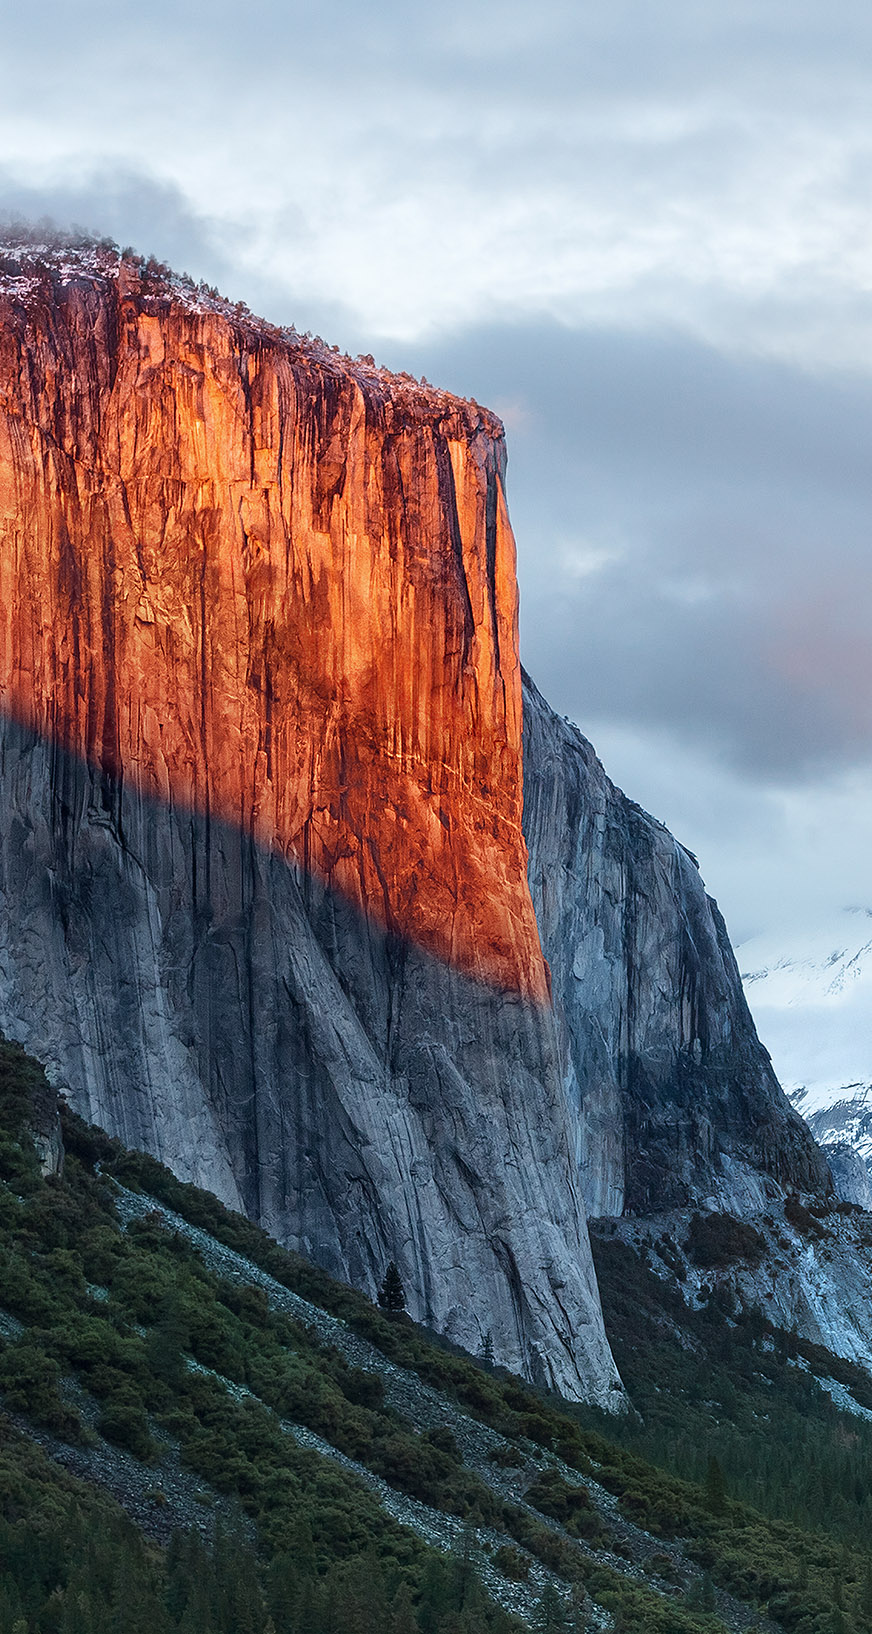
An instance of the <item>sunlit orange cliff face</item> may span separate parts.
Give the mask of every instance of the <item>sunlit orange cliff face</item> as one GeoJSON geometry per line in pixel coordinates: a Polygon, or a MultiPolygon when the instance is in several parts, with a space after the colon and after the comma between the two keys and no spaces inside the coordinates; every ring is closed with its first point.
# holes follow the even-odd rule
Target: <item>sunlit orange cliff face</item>
{"type": "Polygon", "coordinates": [[[125,779],[155,798],[239,825],[358,905],[377,923],[491,985],[544,1002],[548,979],[527,884],[521,821],[521,701],[514,550],[503,490],[504,451],[500,423],[476,406],[347,360],[103,250],[73,263],[7,263],[0,285],[0,708],[101,769],[109,786],[125,779]]]}

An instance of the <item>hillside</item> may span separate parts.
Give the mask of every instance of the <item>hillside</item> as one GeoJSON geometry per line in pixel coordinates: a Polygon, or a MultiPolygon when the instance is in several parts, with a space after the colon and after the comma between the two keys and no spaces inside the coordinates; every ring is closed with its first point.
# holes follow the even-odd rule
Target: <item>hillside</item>
{"type": "Polygon", "coordinates": [[[709,1307],[689,1316],[626,1246],[613,1274],[608,1245],[597,1249],[609,1329],[643,1419],[631,1412],[615,1440],[613,1421],[545,1395],[436,1341],[402,1315],[391,1318],[167,1170],[64,1112],[62,1159],[50,1094],[40,1069],[13,1045],[0,1048],[3,1441],[0,1462],[3,1622],[19,1634],[80,1629],[264,1631],[396,1630],[396,1634],[509,1633],[513,1619],[545,1629],[613,1629],[635,1634],[718,1634],[751,1626],[800,1634],[866,1634],[872,1626],[872,1578],[865,1543],[872,1438],[858,1374],[838,1408],[813,1376],[839,1363],[822,1355],[797,1370],[796,1347],[757,1316],[709,1307]],[[771,1454],[773,1480],[741,1473],[749,1421],[771,1454]],[[812,1524],[806,1489],[823,1478],[840,1497],[812,1524]],[[712,1367],[728,1348],[737,1365],[712,1367]]]}

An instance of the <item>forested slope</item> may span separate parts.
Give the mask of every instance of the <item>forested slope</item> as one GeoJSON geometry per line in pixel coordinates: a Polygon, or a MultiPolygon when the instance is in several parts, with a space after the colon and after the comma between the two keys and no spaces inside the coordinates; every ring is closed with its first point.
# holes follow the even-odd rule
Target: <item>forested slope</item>
{"type": "MultiPolygon", "coordinates": [[[[2,1301],[0,1495],[2,1625],[22,1634],[163,1631],[400,1634],[508,1633],[517,1620],[549,1630],[611,1628],[645,1634],[707,1634],[756,1626],[812,1634],[865,1634],[872,1626],[872,1584],[864,1542],[868,1491],[846,1475],[864,1466],[868,1427],[835,1407],[790,1361],[788,1344],[761,1326],[741,1339],[734,1398],[700,1404],[692,1372],[723,1396],[733,1319],[713,1310],[694,1318],[696,1353],[684,1373],[674,1359],[688,1349],[688,1326],[625,1261],[603,1277],[607,1318],[645,1422],[630,1414],[616,1443],[614,1420],[566,1404],[441,1345],[402,1315],[391,1318],[161,1167],[65,1114],[62,1175],[42,1072],[15,1047],[0,1048],[2,1301]],[[786,1487],[838,1485],[839,1500],[815,1517],[762,1482],[752,1510],[733,1466],[749,1396],[755,1342],[780,1410],[769,1416],[776,1469],[804,1411],[819,1431],[806,1452],[797,1439],[786,1487]],[[681,1398],[691,1405],[682,1442],[681,1398]],[[707,1367],[721,1348],[721,1374],[707,1367]]],[[[764,1445],[770,1430],[762,1413],[754,1432],[764,1445]]]]}

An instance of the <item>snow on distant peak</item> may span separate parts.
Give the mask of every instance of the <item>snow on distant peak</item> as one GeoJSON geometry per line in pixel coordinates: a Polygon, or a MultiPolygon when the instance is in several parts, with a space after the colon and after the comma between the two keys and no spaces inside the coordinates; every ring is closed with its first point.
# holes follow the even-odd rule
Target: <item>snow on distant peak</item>
{"type": "Polygon", "coordinates": [[[872,908],[859,904],[836,913],[806,931],[782,937],[772,933],[747,940],[736,949],[746,995],[762,1041],[770,1051],[776,1072],[797,1109],[811,1122],[817,1139],[854,1140],[848,1130],[851,1121],[868,1114],[872,1132],[872,908]],[[816,1127],[818,1113],[833,1112],[828,1124],[844,1123],[844,1133],[830,1135],[816,1127]]]}
{"type": "Polygon", "coordinates": [[[737,949],[746,990],[764,985],[766,996],[764,1002],[788,1005],[807,1002],[810,990],[820,1000],[839,997],[852,982],[863,981],[872,983],[872,908],[852,907],[844,910],[837,918],[794,939],[788,946],[772,935],[756,936],[737,949]]]}

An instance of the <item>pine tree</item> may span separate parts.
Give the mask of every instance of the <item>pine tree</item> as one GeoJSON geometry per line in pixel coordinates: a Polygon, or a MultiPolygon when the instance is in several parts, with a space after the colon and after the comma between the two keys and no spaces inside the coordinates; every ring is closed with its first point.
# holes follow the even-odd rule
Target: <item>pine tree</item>
{"type": "Polygon", "coordinates": [[[187,1539],[182,1532],[175,1530],[172,1534],[166,1554],[166,1579],[165,1600],[167,1609],[174,1623],[179,1623],[189,1596],[189,1589],[187,1551],[187,1539]]]}
{"type": "Polygon", "coordinates": [[[149,1369],[161,1380],[172,1387],[177,1386],[183,1377],[185,1369],[184,1353],[190,1343],[190,1334],[176,1298],[172,1295],[165,1295],[159,1301],[154,1323],[146,1335],[146,1353],[149,1369]]]}
{"type": "Polygon", "coordinates": [[[492,1332],[489,1328],[484,1337],[480,1354],[480,1359],[486,1368],[493,1368],[495,1364],[495,1359],[492,1332]]]}
{"type": "Polygon", "coordinates": [[[844,1585],[847,1567],[847,1563],[844,1557],[848,1551],[843,1551],[843,1559],[841,1569],[835,1573],[833,1578],[832,1605],[840,1610],[844,1609],[844,1585]]]}
{"type": "Polygon", "coordinates": [[[412,1592],[408,1582],[401,1582],[392,1602],[389,1623],[390,1634],[419,1634],[419,1626],[415,1613],[412,1592]]]}
{"type": "Polygon", "coordinates": [[[463,1527],[460,1550],[452,1555],[453,1577],[453,1593],[454,1605],[459,1612],[465,1609],[475,1580],[474,1555],[476,1543],[475,1531],[468,1520],[463,1527]]]}
{"type": "Polygon", "coordinates": [[[405,1292],[397,1264],[392,1260],[388,1265],[383,1282],[378,1290],[377,1297],[379,1306],[390,1313],[399,1313],[405,1311],[405,1292]]]}
{"type": "Polygon", "coordinates": [[[549,1579],[544,1585],[535,1607],[535,1626],[540,1634],[565,1634],[569,1625],[566,1601],[554,1584],[549,1579]]]}
{"type": "Polygon", "coordinates": [[[300,1577],[294,1557],[290,1553],[284,1552],[275,1556],[269,1566],[266,1576],[266,1601],[269,1614],[276,1626],[283,1630],[294,1627],[300,1593],[300,1577]]]}
{"type": "Polygon", "coordinates": [[[310,1522],[305,1515],[301,1514],[297,1518],[288,1540],[289,1553],[293,1561],[296,1572],[302,1578],[312,1579],[316,1577],[318,1572],[318,1562],[310,1522]]]}
{"type": "Polygon", "coordinates": [[[588,1627],[588,1620],[591,1609],[591,1602],[585,1588],[577,1583],[572,1585],[570,1597],[569,1622],[569,1628],[572,1634],[585,1634],[588,1627]]]}
{"type": "Polygon", "coordinates": [[[696,1580],[691,1586],[685,1598],[685,1603],[688,1609],[706,1611],[712,1611],[716,1609],[716,1599],[714,1587],[711,1577],[708,1573],[704,1573],[702,1577],[696,1580]]]}
{"type": "Polygon", "coordinates": [[[722,1468],[717,1458],[712,1454],[708,1460],[705,1487],[707,1503],[712,1514],[719,1515],[724,1512],[726,1497],[726,1486],[722,1468]]]}
{"type": "Polygon", "coordinates": [[[422,1578],[417,1620],[422,1634],[436,1634],[452,1607],[452,1564],[434,1553],[426,1565],[422,1578]]]}
{"type": "Polygon", "coordinates": [[[348,1559],[329,1574],[331,1623],[344,1634],[384,1634],[389,1620],[384,1571],[380,1561],[372,1552],[348,1559]]]}
{"type": "Polygon", "coordinates": [[[323,1582],[316,1578],[306,1577],[301,1579],[301,1585],[296,1614],[296,1627],[310,1634],[321,1634],[325,1624],[325,1593],[323,1582]]]}

